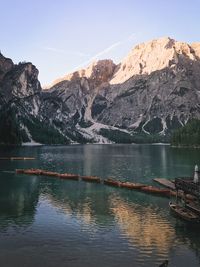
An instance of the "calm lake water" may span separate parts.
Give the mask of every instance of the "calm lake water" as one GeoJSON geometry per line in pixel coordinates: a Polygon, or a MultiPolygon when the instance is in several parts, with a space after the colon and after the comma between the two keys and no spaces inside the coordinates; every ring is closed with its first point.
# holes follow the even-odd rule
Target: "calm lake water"
{"type": "Polygon", "coordinates": [[[116,179],[153,184],[152,178],[161,177],[172,179],[177,176],[191,176],[195,164],[200,164],[200,149],[178,149],[163,145],[74,145],[72,146],[53,146],[6,148],[0,148],[0,156],[32,156],[37,159],[30,161],[0,161],[0,267],[7,267],[90,267],[134,267],[158,267],[165,259],[169,259],[169,267],[193,267],[200,266],[200,228],[194,228],[175,218],[170,214],[168,206],[169,198],[157,197],[139,192],[113,188],[100,184],[92,184],[79,181],[66,181],[53,178],[15,174],[14,169],[19,168],[39,168],[61,172],[77,173],[83,175],[96,175],[103,178],[112,177],[116,179]]]}

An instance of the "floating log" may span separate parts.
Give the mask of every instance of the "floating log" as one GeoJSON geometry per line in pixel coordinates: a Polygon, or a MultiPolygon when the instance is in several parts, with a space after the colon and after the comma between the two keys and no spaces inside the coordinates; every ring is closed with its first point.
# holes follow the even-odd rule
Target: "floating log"
{"type": "Polygon", "coordinates": [[[37,174],[41,175],[50,176],[59,177],[60,174],[56,172],[41,170],[37,170],[40,172],[37,174]]]}
{"type": "MultiPolygon", "coordinates": [[[[60,178],[60,179],[64,179],[79,180],[79,178],[86,182],[92,182],[99,183],[103,182],[103,184],[115,187],[120,187],[130,189],[137,189],[142,191],[142,192],[154,194],[161,195],[168,197],[172,195],[176,196],[176,192],[168,189],[161,189],[156,187],[144,185],[144,184],[128,182],[123,182],[110,178],[103,180],[102,181],[99,177],[93,176],[81,176],[77,174],[63,173],[64,174],[45,170],[37,169],[16,169],[16,173],[21,174],[38,175],[42,175],[60,178]]],[[[185,196],[189,199],[187,195],[185,196]]],[[[180,191],[179,194],[180,196],[180,191]]],[[[190,198],[192,197],[191,195],[190,198]]]]}
{"type": "Polygon", "coordinates": [[[156,178],[152,180],[158,183],[163,186],[172,190],[175,190],[175,184],[171,181],[165,178],[156,178]]]}
{"type": "Polygon", "coordinates": [[[110,178],[104,180],[104,184],[107,185],[116,187],[120,187],[121,186],[121,182],[116,180],[114,180],[110,178]]]}
{"type": "Polygon", "coordinates": [[[29,170],[24,170],[24,174],[38,175],[41,175],[41,170],[37,169],[31,169],[29,170]]]}
{"type": "Polygon", "coordinates": [[[88,182],[101,183],[101,179],[99,177],[95,176],[81,176],[81,179],[84,181],[88,182]]]}
{"type": "Polygon", "coordinates": [[[120,187],[130,189],[141,189],[143,187],[148,186],[143,184],[138,183],[126,182],[121,182],[120,187]]]}
{"type": "Polygon", "coordinates": [[[35,158],[33,157],[0,157],[0,160],[35,160],[35,158]]]}
{"type": "Polygon", "coordinates": [[[61,178],[64,179],[73,179],[77,180],[79,179],[79,175],[73,174],[64,173],[64,174],[59,173],[55,172],[49,171],[38,169],[16,169],[16,173],[21,174],[38,175],[48,176],[61,178]]]}
{"type": "Polygon", "coordinates": [[[166,189],[161,189],[156,187],[150,186],[144,186],[146,187],[142,187],[141,190],[142,191],[146,192],[147,193],[157,194],[166,196],[170,196],[170,190],[166,189]]]}
{"type": "Polygon", "coordinates": [[[73,174],[65,173],[63,174],[59,174],[58,177],[62,179],[66,179],[77,180],[79,179],[79,175],[73,174]]]}
{"type": "Polygon", "coordinates": [[[24,174],[39,175],[41,174],[41,170],[37,169],[16,169],[16,173],[20,174],[18,173],[24,174]]]}
{"type": "Polygon", "coordinates": [[[17,169],[14,171],[18,174],[24,174],[24,169],[17,169]]]}

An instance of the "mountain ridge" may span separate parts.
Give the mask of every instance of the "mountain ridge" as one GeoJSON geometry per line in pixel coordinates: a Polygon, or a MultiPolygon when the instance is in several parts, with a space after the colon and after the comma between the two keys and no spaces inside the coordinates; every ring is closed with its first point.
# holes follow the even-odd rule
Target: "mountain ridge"
{"type": "MultiPolygon", "coordinates": [[[[116,64],[111,60],[113,59],[106,59],[96,60],[92,62],[85,68],[77,70],[73,72],[70,72],[63,76],[53,81],[51,85],[47,86],[49,88],[53,87],[56,84],[62,81],[71,79],[73,75],[79,74],[81,77],[86,71],[86,74],[88,70],[91,70],[94,65],[97,65],[98,61],[112,61],[113,63],[116,67],[117,71],[120,71],[120,67],[122,64],[122,70],[125,67],[127,59],[129,60],[132,65],[134,54],[133,53],[138,50],[148,50],[151,46],[151,48],[155,46],[155,44],[157,44],[163,46],[163,48],[167,48],[169,50],[170,48],[174,48],[174,52],[179,53],[183,52],[183,51],[187,54],[193,59],[193,53],[190,53],[190,51],[191,47],[199,58],[200,58],[200,42],[197,42],[190,44],[183,42],[176,41],[176,40],[169,37],[160,37],[160,38],[149,40],[151,41],[144,42],[137,45],[133,47],[126,57],[118,64],[116,64]]],[[[143,74],[145,73],[141,73],[141,65],[139,65],[143,62],[134,62],[136,71],[133,73],[130,74],[132,75],[143,74]]],[[[145,74],[150,74],[151,72],[160,69],[162,69],[157,67],[158,64],[156,64],[156,69],[152,62],[150,64],[154,69],[148,73],[145,74]]],[[[173,57],[172,53],[169,53],[170,58],[172,55],[173,57]]],[[[167,60],[170,60],[174,58],[169,59],[169,57],[168,56],[167,60]]],[[[163,68],[167,66],[166,64],[163,68]]],[[[89,75],[84,75],[85,76],[89,77],[87,76],[89,75]]],[[[152,55],[152,51],[150,51],[151,53],[152,55]]]]}
{"type": "MultiPolygon", "coordinates": [[[[140,136],[148,141],[168,141],[173,130],[183,126],[193,118],[200,118],[200,43],[189,44],[182,42],[178,42],[168,36],[137,45],[122,62],[117,65],[111,60],[100,60],[91,64],[86,68],[67,75],[48,90],[42,90],[37,78],[38,72],[30,65],[21,64],[22,71],[20,75],[20,66],[6,65],[8,69],[7,73],[0,60],[0,76],[3,72],[0,87],[0,94],[7,91],[7,97],[3,96],[0,101],[8,101],[11,95],[18,99],[22,96],[30,97],[30,101],[24,101],[21,106],[26,107],[26,117],[33,116],[42,129],[42,124],[47,125],[54,132],[53,136],[58,135],[60,140],[65,143],[78,142],[84,143],[91,142],[99,143],[120,142],[138,142],[140,136]],[[30,92],[34,92],[31,97],[30,92]]],[[[28,125],[25,125],[26,139],[34,140],[28,125]]],[[[22,143],[25,138],[21,137],[22,143]]],[[[22,117],[22,113],[17,121],[22,117]]],[[[35,141],[39,142],[38,137],[35,141]]]]}

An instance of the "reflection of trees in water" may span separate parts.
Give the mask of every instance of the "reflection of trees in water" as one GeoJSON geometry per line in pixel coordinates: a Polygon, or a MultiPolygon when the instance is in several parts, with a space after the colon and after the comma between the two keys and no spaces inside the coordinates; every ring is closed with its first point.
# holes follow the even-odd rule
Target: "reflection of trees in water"
{"type": "Polygon", "coordinates": [[[10,225],[26,225],[32,223],[38,201],[39,195],[39,183],[37,177],[19,177],[4,175],[4,177],[0,179],[0,193],[1,197],[0,206],[0,223],[1,227],[6,227],[10,225]]]}
{"type": "Polygon", "coordinates": [[[64,181],[59,183],[55,187],[55,184],[52,184],[51,188],[48,192],[48,199],[50,199],[52,204],[58,208],[65,212],[69,215],[75,216],[79,219],[84,220],[85,223],[95,223],[101,225],[107,224],[108,225],[113,222],[114,217],[109,207],[109,199],[110,191],[105,189],[103,185],[93,184],[82,182],[64,181]]]}
{"type": "Polygon", "coordinates": [[[154,204],[159,200],[161,204],[166,205],[166,199],[153,198],[149,195],[142,194],[135,191],[131,191],[120,189],[114,189],[103,185],[86,183],[84,182],[62,181],[54,181],[49,188],[47,192],[43,191],[54,206],[60,209],[70,215],[75,216],[80,219],[89,224],[94,222],[99,225],[103,224],[103,226],[116,220],[130,232],[133,231],[131,236],[137,235],[138,241],[149,243],[157,243],[159,248],[161,249],[160,240],[164,247],[170,247],[174,235],[174,231],[167,220],[163,218],[159,210],[154,211],[156,209],[154,204]],[[157,230],[158,225],[160,228],[160,234],[157,230]],[[142,206],[134,203],[143,203],[142,206]],[[153,203],[153,208],[148,207],[153,203]],[[149,226],[148,231],[144,232],[144,227],[146,231],[149,226]],[[133,223],[135,219],[137,223],[133,223]],[[140,239],[143,234],[144,236],[140,239]]]}
{"type": "Polygon", "coordinates": [[[0,193],[1,197],[0,206],[0,228],[2,229],[11,225],[27,225],[32,224],[40,193],[46,196],[50,201],[52,205],[71,216],[76,218],[89,228],[95,225],[99,227],[103,226],[105,230],[117,222],[121,232],[130,242],[131,246],[136,246],[148,250],[150,254],[153,250],[167,258],[171,251],[180,244],[188,244],[193,252],[194,250],[198,258],[200,259],[199,251],[200,245],[199,229],[192,230],[178,225],[174,226],[168,219],[168,216],[163,216],[168,204],[168,200],[164,198],[153,197],[134,191],[110,188],[103,185],[82,182],[66,181],[52,178],[29,176],[18,176],[5,174],[0,180],[0,193]]]}

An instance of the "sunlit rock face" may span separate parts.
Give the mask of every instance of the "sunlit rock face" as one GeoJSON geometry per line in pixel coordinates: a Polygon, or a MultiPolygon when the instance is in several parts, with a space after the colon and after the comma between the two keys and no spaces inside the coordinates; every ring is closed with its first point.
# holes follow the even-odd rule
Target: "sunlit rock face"
{"type": "Polygon", "coordinates": [[[18,65],[14,65],[11,70],[7,72],[3,79],[2,83],[1,92],[4,97],[8,101],[15,99],[19,99],[27,97],[30,97],[41,93],[41,88],[40,84],[38,80],[38,71],[35,66],[30,63],[22,63],[18,65]]]}
{"type": "Polygon", "coordinates": [[[200,60],[198,56],[199,48],[197,44],[192,47],[185,43],[177,42],[169,38],[163,38],[136,46],[124,60],[120,63],[113,76],[110,82],[110,89],[102,91],[99,98],[104,98],[104,105],[107,106],[100,114],[97,114],[96,119],[104,123],[121,127],[138,130],[140,129],[144,132],[158,134],[164,134],[177,127],[183,125],[192,117],[199,117],[199,113],[200,71],[200,60]]]}
{"type": "Polygon", "coordinates": [[[200,58],[200,43],[195,43],[191,44],[192,49],[194,49],[195,53],[196,56],[200,58]]]}
{"type": "MultiPolygon", "coordinates": [[[[196,117],[200,118],[200,60],[199,58],[200,44],[198,43],[191,45],[181,42],[179,42],[167,37],[137,45],[121,63],[116,66],[110,61],[102,61],[100,65],[96,63],[89,66],[86,70],[82,70],[66,76],[63,80],[53,86],[49,92],[53,95],[60,95],[69,109],[68,116],[72,116],[77,115],[74,124],[84,133],[91,134],[91,127],[86,124],[89,122],[93,124],[92,132],[92,136],[99,133],[99,125],[101,125],[101,129],[126,131],[131,134],[136,132],[161,136],[169,136],[174,129],[185,125],[190,118],[196,117]],[[79,122],[87,122],[84,127],[79,122]],[[98,123],[98,128],[93,126],[98,123]],[[107,75],[103,72],[106,70],[107,75]],[[96,73],[100,73],[99,77],[96,73]],[[107,64],[107,71],[105,67],[107,64]]],[[[62,112],[58,112],[60,113],[62,118],[62,112]]]]}
{"type": "Polygon", "coordinates": [[[95,85],[101,84],[103,82],[107,82],[112,77],[116,66],[113,62],[112,60],[106,60],[101,60],[95,61],[91,64],[85,69],[82,69],[70,74],[68,74],[62,78],[58,79],[55,81],[54,81],[52,86],[57,84],[62,81],[67,80],[76,80],[76,81],[83,77],[89,79],[95,83],[95,85]]]}
{"type": "Polygon", "coordinates": [[[155,71],[161,70],[165,68],[173,66],[174,64],[178,64],[180,60],[180,55],[189,59],[193,60],[197,59],[194,51],[188,44],[180,42],[176,42],[176,41],[167,37],[166,38],[162,38],[145,43],[140,44],[133,48],[133,49],[123,61],[119,65],[118,69],[114,75],[112,81],[111,79],[111,84],[122,83],[126,81],[130,78],[136,75],[148,75],[155,71]]]}
{"type": "Polygon", "coordinates": [[[156,141],[168,141],[173,130],[184,125],[192,118],[200,118],[200,43],[188,44],[165,37],[137,45],[120,64],[116,65],[110,60],[100,60],[93,63],[86,68],[67,75],[55,81],[50,89],[42,91],[38,79],[38,70],[30,63],[13,64],[11,60],[0,55],[0,103],[1,111],[5,110],[5,105],[11,107],[8,112],[15,110],[16,124],[13,131],[18,128],[21,142],[29,141],[61,143],[76,142],[82,143],[89,142],[105,143],[112,142],[135,142],[135,135],[141,135],[147,137],[156,136],[156,141]],[[44,131],[44,133],[38,137],[37,131],[44,131]]]}
{"type": "Polygon", "coordinates": [[[40,94],[42,90],[40,84],[38,80],[38,71],[35,66],[30,63],[19,63],[18,65],[14,65],[11,59],[6,58],[0,55],[0,95],[2,102],[3,107],[2,112],[6,112],[10,106],[15,107],[13,106],[23,105],[22,109],[27,109],[27,112],[31,114],[37,115],[39,103],[40,103],[40,94]]]}

